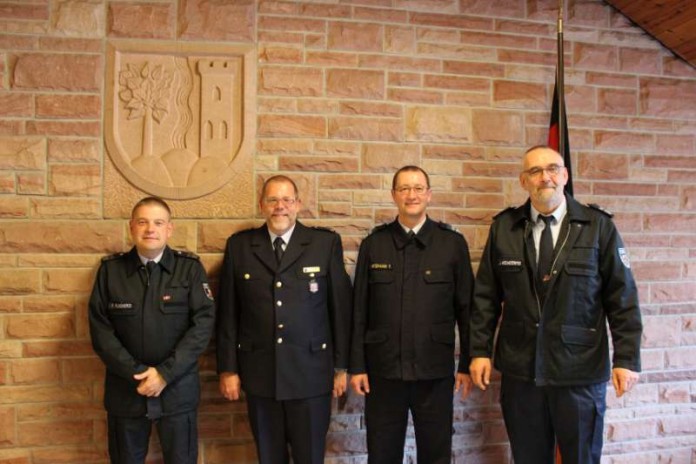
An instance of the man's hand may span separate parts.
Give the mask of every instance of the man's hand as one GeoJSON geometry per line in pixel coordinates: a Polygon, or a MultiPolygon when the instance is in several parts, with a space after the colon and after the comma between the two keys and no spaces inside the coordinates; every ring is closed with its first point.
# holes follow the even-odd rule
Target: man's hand
{"type": "Polygon", "coordinates": [[[471,359],[469,370],[472,382],[481,390],[485,391],[490,383],[491,367],[491,359],[483,357],[476,357],[471,359]]]}
{"type": "Polygon", "coordinates": [[[357,374],[351,376],[350,383],[352,388],[358,395],[363,396],[366,394],[369,394],[370,390],[368,378],[368,374],[357,374]]]}
{"type": "Polygon", "coordinates": [[[341,370],[334,373],[333,392],[333,397],[337,398],[341,396],[346,392],[347,386],[347,373],[345,370],[341,370]]]}
{"type": "Polygon", "coordinates": [[[631,390],[640,378],[638,373],[625,368],[612,368],[612,381],[617,397],[621,397],[625,393],[631,390]]]}
{"type": "Polygon", "coordinates": [[[137,388],[137,391],[140,395],[148,397],[158,397],[167,385],[166,381],[154,367],[148,367],[147,370],[139,374],[135,374],[134,378],[140,381],[137,388]]]}
{"type": "Polygon", "coordinates": [[[455,380],[455,392],[459,392],[461,388],[461,399],[465,400],[471,391],[472,385],[472,380],[470,375],[463,373],[457,372],[455,380]]]}
{"type": "Polygon", "coordinates": [[[240,396],[241,382],[238,374],[229,372],[224,372],[220,374],[219,384],[219,388],[222,396],[231,401],[238,400],[240,396]]]}

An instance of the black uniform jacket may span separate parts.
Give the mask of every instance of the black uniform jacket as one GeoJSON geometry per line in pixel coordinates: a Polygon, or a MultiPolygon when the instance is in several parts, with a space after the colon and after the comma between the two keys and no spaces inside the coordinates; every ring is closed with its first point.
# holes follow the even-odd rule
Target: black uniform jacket
{"type": "Polygon", "coordinates": [[[351,374],[366,373],[388,379],[421,380],[452,376],[454,372],[455,322],[458,326],[460,337],[460,372],[468,372],[468,324],[473,282],[468,246],[463,236],[445,224],[434,222],[428,218],[415,238],[417,250],[413,264],[405,267],[404,251],[409,239],[398,221],[378,227],[361,243],[357,264],[354,288],[354,319],[351,349],[351,374]]]}
{"type": "Polygon", "coordinates": [[[118,416],[137,417],[146,415],[146,397],[139,395],[136,390],[138,383],[132,375],[145,371],[149,366],[154,367],[168,383],[161,395],[163,415],[169,415],[196,409],[199,399],[198,358],[207,346],[213,331],[215,310],[204,269],[196,255],[166,247],[159,264],[160,286],[148,294],[149,276],[134,247],[129,253],[121,253],[104,258],[98,271],[89,305],[89,321],[93,347],[106,366],[104,403],[108,412],[118,416]]]}
{"type": "Polygon", "coordinates": [[[583,385],[608,381],[610,374],[607,322],[612,335],[614,349],[613,366],[640,371],[640,344],[642,327],[636,287],[630,268],[629,259],[620,236],[609,214],[596,208],[582,205],[571,197],[567,197],[567,213],[558,238],[554,254],[555,259],[544,301],[540,301],[535,285],[536,265],[529,201],[522,206],[505,210],[496,217],[491,227],[477,276],[471,325],[471,357],[492,357],[493,339],[497,321],[502,316],[495,357],[495,365],[503,374],[541,385],[583,385]]]}
{"type": "Polygon", "coordinates": [[[227,242],[220,281],[216,342],[218,371],[239,373],[244,391],[253,395],[282,400],[309,398],[330,392],[333,387],[334,368],[347,368],[352,296],[350,280],[344,266],[341,236],[327,229],[306,227],[297,222],[280,264],[276,262],[267,226],[240,232],[230,237],[227,242]]]}

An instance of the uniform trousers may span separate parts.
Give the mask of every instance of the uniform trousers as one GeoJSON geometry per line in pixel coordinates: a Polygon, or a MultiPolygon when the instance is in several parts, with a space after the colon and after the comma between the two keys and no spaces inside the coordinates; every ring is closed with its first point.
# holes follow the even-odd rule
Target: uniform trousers
{"type": "Polygon", "coordinates": [[[604,413],[606,409],[606,383],[564,387],[558,386],[537,386],[530,382],[517,380],[503,375],[501,385],[501,406],[515,464],[554,464],[554,446],[558,442],[563,464],[599,464],[602,450],[604,413]]]}
{"type": "Polygon", "coordinates": [[[331,395],[329,394],[304,399],[280,400],[246,394],[250,423],[255,440],[260,464],[287,464],[291,453],[294,464],[323,464],[327,434],[329,426],[331,413],[331,395]]]}
{"type": "Polygon", "coordinates": [[[369,376],[370,393],[366,395],[365,406],[365,418],[367,430],[368,464],[402,464],[409,409],[412,415],[416,440],[418,464],[449,464],[451,460],[451,452],[453,424],[453,395],[454,377],[447,377],[440,379],[407,381],[369,376]]]}
{"type": "Polygon", "coordinates": [[[148,451],[148,447],[153,421],[156,427],[165,464],[196,464],[198,453],[197,430],[197,412],[195,410],[170,416],[163,416],[155,421],[144,417],[119,417],[108,413],[108,441],[110,460],[111,464],[144,464],[148,451]]]}

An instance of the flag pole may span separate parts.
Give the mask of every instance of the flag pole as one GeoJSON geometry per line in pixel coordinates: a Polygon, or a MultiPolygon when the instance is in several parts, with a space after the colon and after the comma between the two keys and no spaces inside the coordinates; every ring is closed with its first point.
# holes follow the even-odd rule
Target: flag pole
{"type": "Polygon", "coordinates": [[[567,143],[565,130],[562,129],[566,127],[566,122],[564,90],[564,51],[563,28],[563,6],[564,0],[559,0],[558,19],[557,53],[556,82],[556,88],[558,95],[557,101],[558,107],[558,117],[559,137],[558,151],[563,157],[567,143]]]}

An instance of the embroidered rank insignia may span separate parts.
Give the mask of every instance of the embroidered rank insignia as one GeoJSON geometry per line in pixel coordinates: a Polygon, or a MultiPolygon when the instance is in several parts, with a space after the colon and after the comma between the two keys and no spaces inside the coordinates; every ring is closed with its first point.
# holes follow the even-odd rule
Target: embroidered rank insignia
{"type": "Polygon", "coordinates": [[[202,284],[204,292],[206,296],[209,300],[214,301],[214,299],[212,293],[212,292],[208,283],[204,283],[202,284]]]}
{"type": "Polygon", "coordinates": [[[631,269],[630,263],[630,259],[628,253],[626,249],[622,247],[618,247],[617,250],[622,263],[627,269],[631,269]]]}

